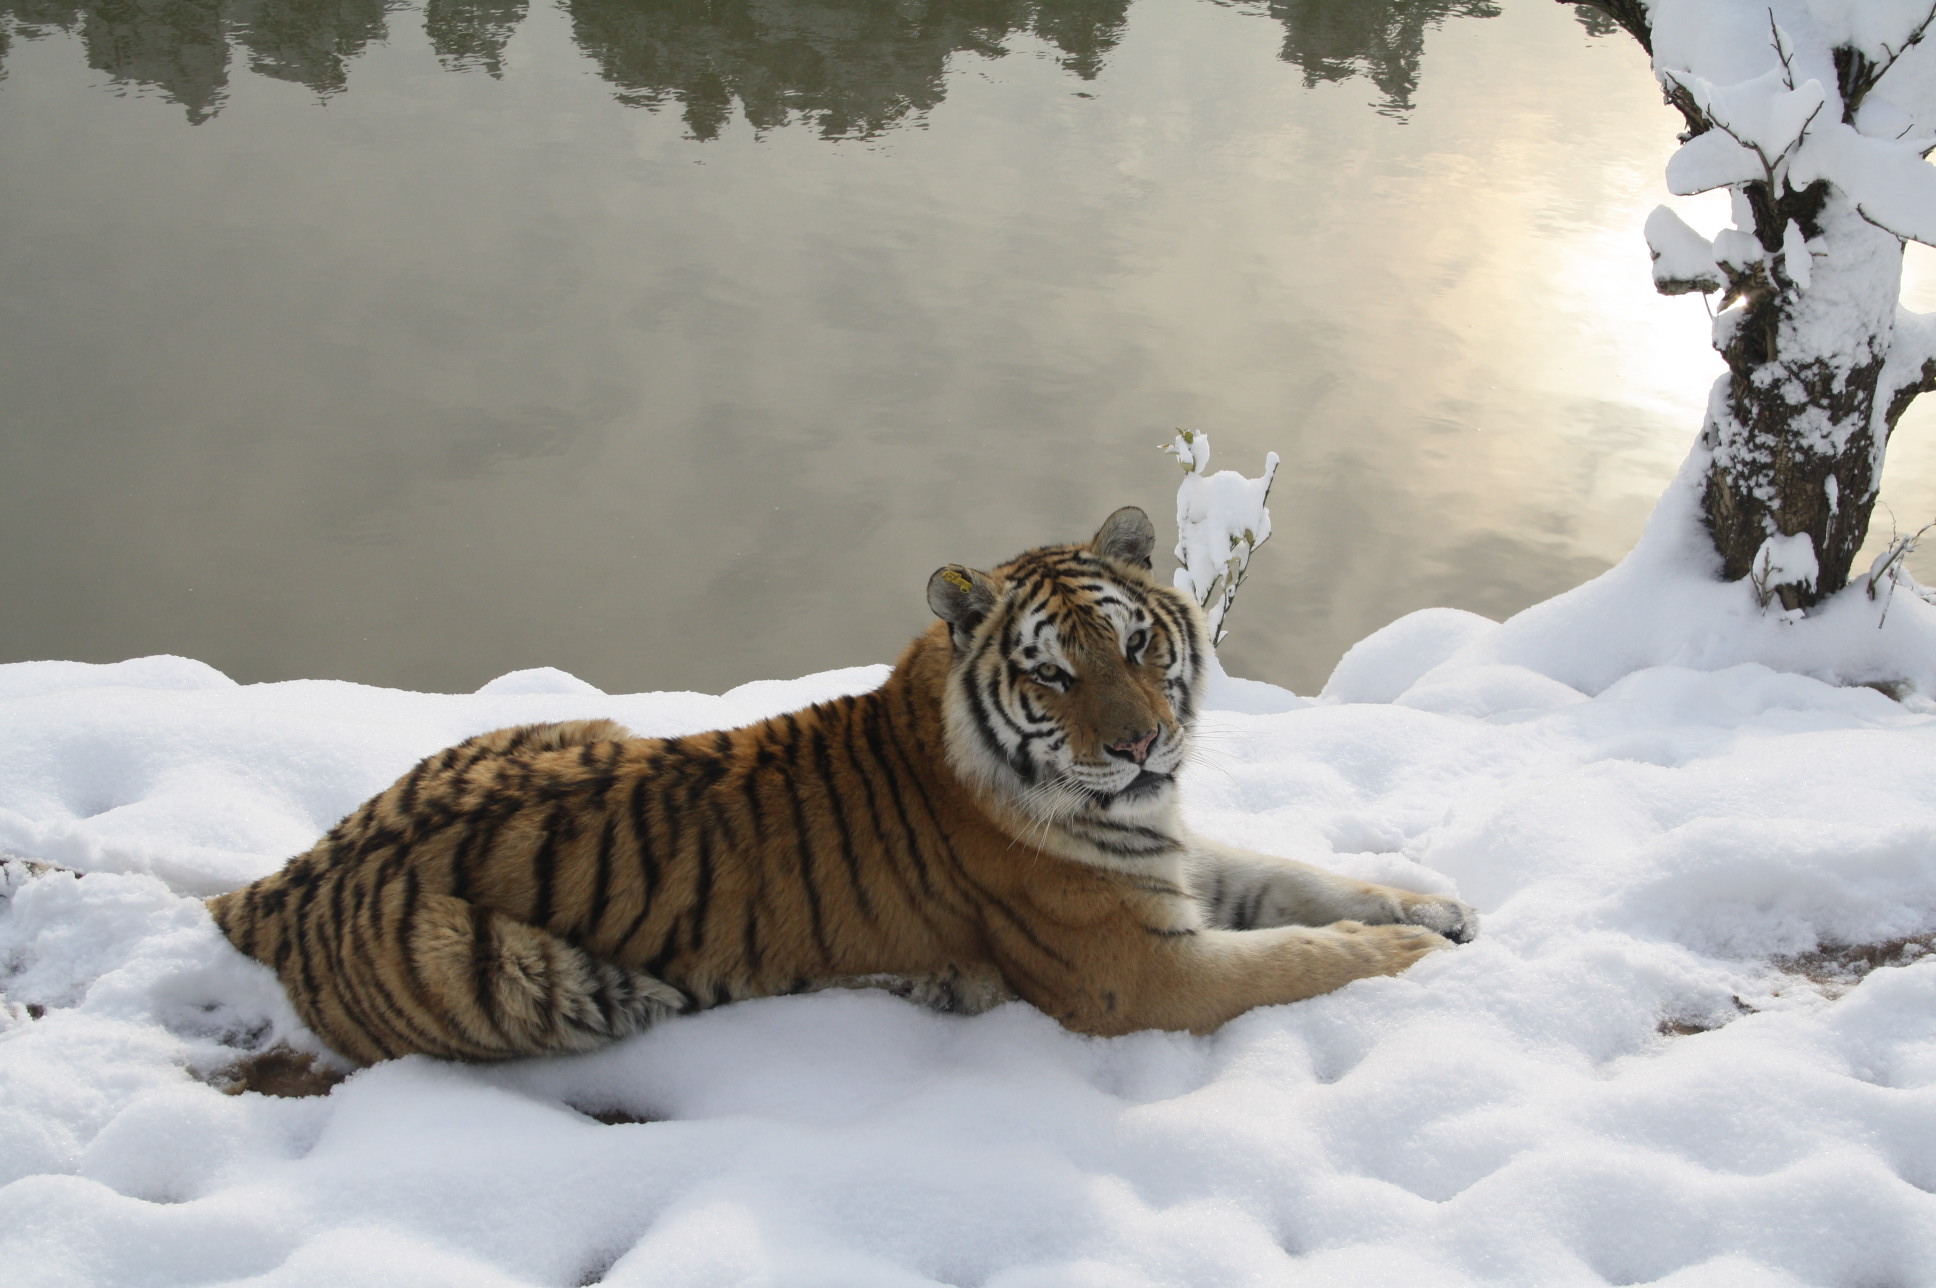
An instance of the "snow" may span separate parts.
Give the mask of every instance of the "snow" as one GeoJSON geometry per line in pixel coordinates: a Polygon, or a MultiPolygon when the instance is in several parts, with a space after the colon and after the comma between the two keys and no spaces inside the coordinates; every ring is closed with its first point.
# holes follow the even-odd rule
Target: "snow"
{"type": "Polygon", "coordinates": [[[1786,226],[1783,237],[1782,256],[1785,271],[1798,288],[1807,291],[1811,280],[1812,259],[1807,240],[1798,223],[1791,219],[1786,226]]]}
{"type": "Polygon", "coordinates": [[[268,972],[228,948],[195,897],[263,874],[419,756],[466,734],[515,721],[606,715],[656,735],[736,723],[881,681],[879,666],[698,694],[603,695],[559,671],[519,672],[470,695],[417,694],[324,682],[240,685],[186,659],[0,666],[0,845],[87,875],[0,866],[0,1278],[9,1285],[897,1285],[1602,1284],[1800,1284],[1936,1282],[1936,958],[1917,944],[1936,924],[1936,607],[1899,595],[1885,622],[1858,586],[1806,620],[1761,616],[1747,587],[1716,584],[1693,536],[1685,482],[1668,494],[1636,553],[1602,578],[1501,624],[1444,608],[1406,617],[1353,648],[1316,701],[1226,676],[1214,681],[1185,795],[1193,825],[1223,839],[1475,903],[1487,918],[1479,941],[1311,1002],[1251,1012],[1212,1036],[1077,1037],[1019,1002],[975,1018],[937,1016],[884,994],[839,992],[744,1003],[685,1018],[587,1056],[473,1067],[410,1058],[359,1071],[321,1097],[228,1096],[209,1084],[243,1047],[313,1047],[268,972]],[[1878,944],[1874,970],[1824,947],[1878,944]],[[1898,680],[1895,702],[1860,680],[1898,680]]]}
{"type": "Polygon", "coordinates": [[[1712,242],[1695,231],[1673,210],[1663,205],[1651,212],[1644,226],[1644,234],[1654,262],[1653,277],[1657,287],[1670,294],[1681,294],[1691,290],[1712,291],[1720,289],[1721,281],[1712,242]]]}
{"type": "Polygon", "coordinates": [[[1797,188],[1822,178],[1850,193],[1867,219],[1903,238],[1936,245],[1936,171],[1920,155],[1936,142],[1936,138],[1921,136],[1887,140],[1868,137],[1853,127],[1838,123],[1810,130],[1809,146],[1798,155],[1789,173],[1797,188]]]}
{"type": "Polygon", "coordinates": [[[1754,576],[1765,586],[1792,584],[1809,587],[1814,585],[1819,575],[1819,566],[1812,543],[1804,532],[1785,535],[1772,535],[1765,539],[1754,562],[1754,576]]]}
{"type": "Polygon", "coordinates": [[[1936,316],[1915,314],[1900,308],[1897,313],[1895,338],[1884,373],[1884,379],[1891,380],[1898,386],[1909,383],[1911,373],[1918,373],[1928,364],[1936,364],[1936,316]]]}

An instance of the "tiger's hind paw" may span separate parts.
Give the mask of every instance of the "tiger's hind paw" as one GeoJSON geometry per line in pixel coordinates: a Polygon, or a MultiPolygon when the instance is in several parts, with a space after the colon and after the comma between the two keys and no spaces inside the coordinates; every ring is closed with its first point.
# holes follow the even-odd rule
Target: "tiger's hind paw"
{"type": "Polygon", "coordinates": [[[609,962],[590,963],[588,986],[576,993],[565,1019],[570,1028],[584,1035],[587,1045],[598,1045],[645,1029],[658,1022],[692,1009],[691,1001],[682,991],[651,975],[609,962]]]}

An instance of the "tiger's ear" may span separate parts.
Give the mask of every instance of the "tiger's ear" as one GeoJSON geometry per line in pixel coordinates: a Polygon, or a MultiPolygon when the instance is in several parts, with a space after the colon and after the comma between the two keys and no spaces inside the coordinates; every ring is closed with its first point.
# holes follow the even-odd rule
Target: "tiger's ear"
{"type": "Polygon", "coordinates": [[[958,650],[964,647],[975,629],[987,616],[995,603],[996,586],[988,574],[957,564],[950,564],[932,574],[927,587],[928,603],[936,615],[950,624],[952,637],[958,650]]]}
{"type": "Polygon", "coordinates": [[[1151,569],[1151,556],[1155,540],[1155,531],[1147,514],[1140,507],[1126,506],[1115,511],[1107,518],[1090,543],[1091,550],[1098,555],[1147,570],[1151,569]]]}

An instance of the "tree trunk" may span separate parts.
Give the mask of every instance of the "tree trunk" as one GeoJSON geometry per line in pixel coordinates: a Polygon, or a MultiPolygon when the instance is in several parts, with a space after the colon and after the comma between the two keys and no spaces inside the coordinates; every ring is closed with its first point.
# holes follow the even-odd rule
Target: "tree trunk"
{"type": "Polygon", "coordinates": [[[1711,398],[1701,440],[1712,458],[1704,498],[1704,515],[1727,579],[1752,578],[1764,603],[1777,598],[1785,609],[1807,608],[1846,586],[1854,557],[1866,538],[1889,432],[1908,400],[1877,417],[1880,378],[1892,347],[1901,270],[1902,242],[1863,219],[1848,198],[1823,180],[1770,201],[1764,184],[1748,184],[1757,240],[1766,257],[1744,266],[1722,265],[1743,305],[1718,317],[1715,342],[1731,373],[1711,398]],[[1796,545],[1769,540],[1806,534],[1812,560],[1796,545]],[[1812,261],[1798,271],[1785,261],[1798,254],[1812,261]]]}

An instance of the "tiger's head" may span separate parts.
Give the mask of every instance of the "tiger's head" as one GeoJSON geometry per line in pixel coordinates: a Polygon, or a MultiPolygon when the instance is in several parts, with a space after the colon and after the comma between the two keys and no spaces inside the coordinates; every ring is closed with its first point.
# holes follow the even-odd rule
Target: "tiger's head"
{"type": "Polygon", "coordinates": [[[952,564],[936,571],[928,583],[928,604],[947,625],[953,651],[944,710],[949,757],[958,775],[985,788],[1033,823],[1057,825],[1087,844],[1124,857],[1166,847],[1173,833],[1175,777],[1184,761],[1209,646],[1201,612],[1188,597],[1157,582],[1150,572],[1155,530],[1143,510],[1126,506],[1110,516],[1090,542],[1033,549],[987,572],[952,564]]]}

